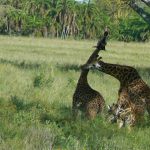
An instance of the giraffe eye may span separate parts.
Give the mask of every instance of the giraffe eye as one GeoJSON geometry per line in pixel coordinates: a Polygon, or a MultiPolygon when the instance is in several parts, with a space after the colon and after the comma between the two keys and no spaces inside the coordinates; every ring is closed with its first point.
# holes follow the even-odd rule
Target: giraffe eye
{"type": "Polygon", "coordinates": [[[101,65],[99,63],[95,63],[97,64],[94,64],[96,68],[101,68],[101,65]]]}

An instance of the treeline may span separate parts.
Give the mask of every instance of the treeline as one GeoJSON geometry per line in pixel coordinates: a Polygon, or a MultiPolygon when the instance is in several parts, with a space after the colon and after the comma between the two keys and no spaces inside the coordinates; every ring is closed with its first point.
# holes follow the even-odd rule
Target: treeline
{"type": "Polygon", "coordinates": [[[57,37],[66,38],[70,37],[80,39],[91,39],[98,38],[101,34],[105,26],[108,26],[110,29],[112,38],[117,40],[132,41],[143,41],[147,40],[150,36],[150,26],[146,23],[131,9],[121,0],[90,0],[82,2],[78,2],[74,0],[12,0],[0,0],[0,34],[18,35],[22,35],[29,36],[29,35],[43,37],[57,37]]]}

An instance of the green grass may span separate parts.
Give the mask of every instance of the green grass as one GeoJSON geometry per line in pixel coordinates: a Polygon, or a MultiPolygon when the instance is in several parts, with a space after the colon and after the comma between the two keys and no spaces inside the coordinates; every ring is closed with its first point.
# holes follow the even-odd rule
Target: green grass
{"type": "MultiPolygon", "coordinates": [[[[96,41],[77,41],[69,40],[65,41],[56,39],[28,38],[0,36],[0,146],[2,150],[48,150],[51,146],[53,149],[72,150],[130,150],[149,150],[150,146],[150,121],[147,119],[143,126],[137,127],[129,133],[128,128],[118,129],[117,125],[110,124],[100,116],[91,121],[79,117],[77,121],[74,121],[71,117],[71,112],[72,96],[76,86],[80,73],[79,65],[84,64],[93,50],[92,46],[95,45],[96,41]]],[[[150,43],[143,44],[141,43],[130,43],[108,42],[107,51],[101,53],[104,61],[112,63],[116,63],[130,65],[138,69],[139,73],[147,84],[150,85],[150,43]]],[[[97,71],[90,72],[88,77],[90,85],[95,89],[101,92],[107,104],[110,104],[117,101],[117,93],[119,86],[119,82],[110,76],[97,71]]]]}

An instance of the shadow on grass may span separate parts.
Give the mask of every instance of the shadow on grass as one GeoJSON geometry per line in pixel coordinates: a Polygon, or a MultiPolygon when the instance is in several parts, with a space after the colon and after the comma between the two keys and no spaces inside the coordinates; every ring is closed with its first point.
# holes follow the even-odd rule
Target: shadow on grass
{"type": "MultiPolygon", "coordinates": [[[[61,71],[68,72],[68,71],[72,71],[81,72],[81,70],[80,65],[74,64],[57,64],[57,68],[61,71]]],[[[95,69],[91,69],[90,72],[101,75],[102,77],[103,75],[104,74],[99,71],[95,69]]]]}
{"type": "MultiPolygon", "coordinates": [[[[89,149],[93,149],[93,143],[97,143],[94,139],[95,135],[98,137],[108,139],[106,140],[111,140],[118,129],[116,128],[115,128],[108,123],[106,123],[105,119],[100,116],[98,116],[93,120],[89,120],[84,117],[85,118],[80,117],[75,120],[72,118],[71,107],[63,106],[59,106],[55,105],[55,111],[52,115],[52,113],[46,113],[41,115],[41,123],[46,124],[56,124],[58,128],[62,131],[62,134],[65,140],[66,140],[70,137],[74,137],[74,139],[78,139],[80,141],[88,142],[92,143],[87,145],[91,148],[89,149]]],[[[57,145],[63,146],[58,142],[57,145]]],[[[65,149],[65,147],[67,145],[63,145],[65,149]]],[[[61,140],[62,142],[62,139],[61,140]]]]}
{"type": "Polygon", "coordinates": [[[69,70],[73,71],[71,70],[76,71],[80,71],[80,66],[76,64],[57,64],[56,67],[61,71],[71,71],[69,70]]]}
{"type": "MultiPolygon", "coordinates": [[[[63,127],[67,125],[70,126],[70,125],[74,126],[74,125],[76,126],[79,122],[85,124],[89,123],[90,124],[94,125],[96,122],[97,126],[103,126],[105,128],[110,127],[116,125],[118,128],[118,125],[116,124],[112,124],[107,120],[109,119],[104,117],[105,115],[102,118],[101,114],[98,114],[96,118],[93,120],[88,120],[82,113],[82,115],[80,114],[75,121],[74,118],[72,116],[72,108],[68,106],[65,105],[59,106],[56,104],[53,105],[51,109],[53,110],[54,108],[54,113],[48,113],[46,112],[41,114],[40,119],[41,123],[46,124],[52,123],[56,123],[58,127],[63,127]]],[[[142,128],[149,127],[150,125],[150,116],[146,115],[145,118],[146,118],[145,122],[142,122],[140,126],[137,126],[138,129],[138,127],[142,128]]],[[[123,128],[119,130],[124,130],[123,128]]],[[[89,128],[91,127],[87,125],[89,128]]]]}
{"type": "Polygon", "coordinates": [[[137,126],[140,128],[149,128],[150,126],[150,115],[148,114],[146,114],[145,117],[144,122],[142,122],[137,126]]]}
{"type": "Polygon", "coordinates": [[[138,67],[136,68],[139,73],[143,74],[148,73],[146,74],[150,75],[150,67],[146,67],[142,68],[143,67],[138,67]]]}
{"type": "Polygon", "coordinates": [[[34,107],[38,108],[39,107],[39,103],[37,102],[31,101],[33,102],[28,102],[25,100],[17,96],[11,96],[10,102],[15,106],[17,111],[23,111],[21,110],[27,111],[34,107]]]}
{"type": "Polygon", "coordinates": [[[42,65],[35,63],[27,63],[24,61],[21,62],[8,60],[4,59],[1,58],[0,61],[1,64],[9,64],[22,69],[37,69],[42,65]]]}
{"type": "Polygon", "coordinates": [[[45,124],[50,123],[56,123],[58,126],[59,127],[63,126],[67,123],[74,121],[71,114],[72,114],[71,109],[71,107],[63,106],[60,107],[56,106],[55,105],[55,109],[56,113],[54,114],[49,113],[45,113],[41,114],[40,118],[41,122],[41,123],[45,124]]]}

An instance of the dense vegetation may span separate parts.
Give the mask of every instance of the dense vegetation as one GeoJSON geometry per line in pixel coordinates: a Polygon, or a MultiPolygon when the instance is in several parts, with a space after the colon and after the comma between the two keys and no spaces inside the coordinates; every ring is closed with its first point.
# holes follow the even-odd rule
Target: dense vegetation
{"type": "MultiPolygon", "coordinates": [[[[131,41],[144,41],[149,38],[150,26],[143,20],[126,4],[129,0],[93,0],[88,0],[80,2],[73,0],[12,0],[0,0],[0,34],[21,35],[27,35],[49,37],[59,37],[64,38],[69,37],[81,39],[93,38],[98,38],[106,25],[110,28],[111,33],[111,37],[118,40],[131,41]]],[[[142,8],[149,9],[146,5],[140,4],[142,8]]]]}
{"type": "MultiPolygon", "coordinates": [[[[29,38],[0,36],[0,118],[0,150],[47,150],[53,147],[54,150],[105,150],[149,150],[150,146],[150,122],[148,119],[142,126],[138,127],[131,131],[126,128],[119,130],[117,126],[109,124],[102,116],[98,116],[92,122],[80,117],[75,121],[73,120],[71,114],[72,97],[80,72],[79,65],[83,64],[92,52],[92,47],[97,42],[93,41],[82,41],[35,38],[29,38]]],[[[150,43],[143,44],[135,43],[130,43],[108,42],[107,48],[106,52],[101,53],[104,61],[112,63],[116,63],[130,65],[136,68],[146,83],[150,84],[150,70],[149,66],[150,62],[150,43]]],[[[101,92],[104,97],[107,105],[113,102],[116,102],[119,85],[118,81],[112,77],[103,73],[90,71],[88,78],[90,85],[95,89],[101,92]]]]}

